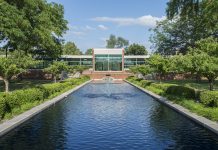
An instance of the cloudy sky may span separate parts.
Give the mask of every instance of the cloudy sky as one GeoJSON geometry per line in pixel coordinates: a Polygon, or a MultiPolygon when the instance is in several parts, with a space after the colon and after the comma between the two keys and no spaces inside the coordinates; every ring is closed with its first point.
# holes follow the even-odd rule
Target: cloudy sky
{"type": "Polygon", "coordinates": [[[106,46],[106,39],[112,34],[123,37],[128,40],[132,43],[138,43],[146,46],[147,49],[150,49],[151,43],[149,43],[149,38],[151,33],[149,29],[154,27],[156,22],[163,19],[165,15],[165,11],[167,0],[47,0],[50,2],[54,2],[59,3],[63,5],[65,9],[65,18],[70,23],[68,24],[69,30],[64,36],[66,41],[71,41],[75,42],[78,47],[83,51],[89,48],[101,48],[106,46]]]}

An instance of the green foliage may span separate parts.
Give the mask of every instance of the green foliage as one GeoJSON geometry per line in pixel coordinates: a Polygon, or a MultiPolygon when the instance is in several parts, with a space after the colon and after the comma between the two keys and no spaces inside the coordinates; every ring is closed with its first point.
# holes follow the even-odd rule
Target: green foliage
{"type": "Polygon", "coordinates": [[[158,54],[154,54],[156,55],[152,55],[149,59],[148,62],[150,66],[151,68],[152,66],[153,72],[154,72],[158,74],[159,76],[160,81],[162,77],[163,76],[170,72],[171,67],[171,63],[168,58],[164,58],[164,57],[158,54]]]}
{"type": "Polygon", "coordinates": [[[0,0],[0,21],[1,19],[0,27],[1,31],[0,38],[0,42],[4,47],[4,48],[13,50],[20,49],[26,53],[30,53],[38,55],[45,55],[56,58],[61,54],[61,48],[62,38],[61,40],[62,35],[67,29],[67,22],[64,18],[64,10],[62,5],[54,3],[48,3],[44,0],[27,0],[23,1],[9,0],[0,0]],[[3,43],[7,41],[5,45],[3,43]]]}
{"type": "Polygon", "coordinates": [[[210,56],[218,57],[218,39],[217,39],[213,37],[207,37],[209,38],[202,39],[198,41],[195,43],[195,47],[194,48],[190,47],[189,50],[190,53],[201,53],[203,52],[209,55],[210,56]]]}
{"type": "Polygon", "coordinates": [[[209,38],[201,40],[197,42],[196,43],[196,47],[192,48],[189,48],[189,55],[186,55],[191,58],[192,63],[192,67],[190,68],[191,72],[196,73],[202,75],[207,78],[210,84],[210,90],[213,90],[213,84],[215,80],[218,76],[218,57],[217,59],[218,53],[218,47],[217,40],[216,40],[212,38],[209,38]]]}
{"type": "Polygon", "coordinates": [[[5,99],[2,99],[4,98],[0,96],[0,120],[4,117],[6,110],[6,104],[5,99]]]}
{"type": "Polygon", "coordinates": [[[153,82],[148,80],[142,80],[141,82],[141,86],[144,88],[151,85],[153,82]]]}
{"type": "Polygon", "coordinates": [[[7,94],[3,96],[5,97],[4,98],[9,107],[11,108],[22,107],[20,106],[26,103],[31,103],[31,102],[43,100],[43,95],[42,91],[38,90],[40,89],[33,88],[32,89],[20,90],[15,91],[7,94]]]}
{"type": "Polygon", "coordinates": [[[125,54],[128,55],[147,55],[148,53],[146,49],[143,45],[135,44],[135,43],[131,45],[126,49],[125,54]]]}
{"type": "Polygon", "coordinates": [[[30,55],[26,55],[22,52],[16,51],[12,53],[6,58],[7,57],[0,57],[0,78],[2,78],[4,80],[5,84],[5,91],[8,92],[9,90],[9,80],[14,76],[26,71],[29,67],[33,66],[37,63],[30,55]]]}
{"type": "Polygon", "coordinates": [[[129,68],[131,72],[135,74],[139,73],[143,75],[144,76],[150,73],[151,71],[150,67],[147,65],[137,65],[139,66],[134,66],[129,68]]]}
{"type": "Polygon", "coordinates": [[[68,67],[66,63],[65,62],[55,61],[54,60],[53,64],[52,64],[47,68],[44,69],[45,72],[47,72],[51,73],[54,77],[54,81],[56,82],[56,80],[62,72],[63,71],[68,71],[69,68],[68,67]]]}
{"type": "Polygon", "coordinates": [[[82,53],[77,47],[75,44],[76,43],[71,42],[67,42],[63,47],[63,54],[66,55],[81,55],[82,53]]]}
{"type": "Polygon", "coordinates": [[[77,65],[79,66],[70,66],[69,68],[69,72],[74,73],[79,72],[81,73],[85,70],[89,68],[86,66],[81,66],[77,65]]]}
{"type": "Polygon", "coordinates": [[[107,46],[105,47],[110,48],[124,48],[128,46],[129,45],[129,41],[121,37],[117,37],[114,35],[110,35],[109,39],[107,41],[107,46]]]}
{"type": "MultiPolygon", "coordinates": [[[[30,104],[30,106],[35,106],[36,102],[37,104],[41,102],[42,102],[47,99],[52,98],[52,97],[65,91],[83,83],[88,80],[89,80],[89,77],[85,76],[83,76],[83,77],[75,79],[68,79],[63,82],[58,83],[46,84],[33,88],[21,90],[17,90],[13,92],[1,95],[0,96],[0,120],[3,118],[6,113],[12,113],[12,115],[16,109],[21,110],[21,112],[27,110],[22,110],[23,108],[22,107],[28,104],[30,104]]],[[[30,108],[32,107],[27,107],[30,108]]]]}
{"type": "Polygon", "coordinates": [[[218,91],[204,91],[200,93],[200,102],[206,106],[213,107],[218,107],[218,91]]]}
{"type": "Polygon", "coordinates": [[[85,55],[92,55],[93,49],[89,48],[91,49],[88,49],[86,50],[85,55]]]}
{"type": "MultiPolygon", "coordinates": [[[[174,102],[188,109],[193,112],[212,120],[218,121],[218,107],[205,107],[205,106],[200,100],[200,103],[197,103],[193,97],[191,95],[192,92],[194,96],[195,94],[196,96],[194,97],[198,98],[199,91],[196,91],[196,93],[194,93],[194,89],[192,88],[187,88],[183,86],[179,86],[171,84],[159,84],[152,81],[143,80],[139,81],[136,80],[138,79],[134,77],[130,77],[126,79],[130,82],[142,87],[155,93],[161,95],[174,102]],[[172,94],[168,94],[167,95],[166,90],[170,88],[173,87],[173,93],[172,94]],[[190,97],[192,98],[184,98],[186,97],[190,97]],[[176,91],[177,92],[175,94],[174,91],[176,91]],[[185,91],[185,92],[183,91],[184,89],[185,91]]],[[[205,97],[205,99],[209,99],[207,97],[207,92],[212,93],[211,96],[209,96],[211,100],[216,100],[216,105],[217,103],[217,90],[216,92],[206,91],[205,93],[203,92],[200,97],[205,97]]]]}
{"type": "Polygon", "coordinates": [[[185,98],[189,98],[196,99],[196,94],[195,89],[188,87],[180,86],[174,85],[176,86],[169,86],[166,91],[166,94],[170,94],[184,97],[185,98]]]}

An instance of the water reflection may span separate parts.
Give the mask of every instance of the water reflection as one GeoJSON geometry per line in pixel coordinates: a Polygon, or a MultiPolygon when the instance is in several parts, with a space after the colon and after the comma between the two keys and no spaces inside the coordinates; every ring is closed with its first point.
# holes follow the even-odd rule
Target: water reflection
{"type": "Polygon", "coordinates": [[[162,105],[134,87],[126,83],[121,84],[110,84],[110,92],[109,96],[106,92],[106,88],[105,84],[89,84],[79,90],[64,100],[35,117],[4,137],[0,138],[0,149],[11,149],[22,150],[29,149],[34,150],[41,149],[101,149],[153,149],[157,150],[162,149],[198,149],[209,150],[218,149],[218,141],[217,137],[206,130],[168,108],[162,105]]]}

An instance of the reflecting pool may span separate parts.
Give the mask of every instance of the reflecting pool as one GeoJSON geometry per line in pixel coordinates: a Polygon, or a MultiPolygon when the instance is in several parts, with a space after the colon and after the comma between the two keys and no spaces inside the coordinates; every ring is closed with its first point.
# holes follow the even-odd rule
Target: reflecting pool
{"type": "Polygon", "coordinates": [[[118,84],[98,84],[90,83],[78,90],[62,101],[46,110],[41,113],[6,135],[0,138],[0,149],[8,149],[23,150],[28,149],[33,150],[38,149],[42,150],[57,149],[77,149],[81,150],[96,149],[102,150],[111,149],[121,150],[136,149],[160,150],[165,149],[172,149],[187,150],[191,149],[202,150],[218,150],[218,137],[210,132],[163,105],[136,88],[126,83],[118,84]]]}

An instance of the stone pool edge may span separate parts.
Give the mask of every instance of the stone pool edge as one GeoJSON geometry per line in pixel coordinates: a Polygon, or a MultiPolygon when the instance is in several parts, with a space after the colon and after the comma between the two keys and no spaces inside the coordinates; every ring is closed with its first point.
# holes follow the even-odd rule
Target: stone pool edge
{"type": "Polygon", "coordinates": [[[30,119],[44,110],[48,108],[53,105],[62,100],[69,95],[92,81],[93,80],[89,80],[82,84],[77,86],[70,90],[56,97],[51,99],[51,100],[46,101],[43,103],[30,109],[31,110],[26,111],[23,113],[9,120],[7,120],[0,124],[0,137],[4,135],[10,131],[14,129],[26,121],[30,119]]]}
{"type": "Polygon", "coordinates": [[[217,123],[206,118],[198,115],[192,112],[185,108],[184,107],[172,102],[165,98],[152,92],[141,87],[130,82],[126,80],[124,80],[124,81],[137,88],[154,98],[158,101],[167,106],[171,108],[177,112],[190,119],[196,123],[202,126],[211,131],[217,135],[218,135],[218,123],[217,123]]]}

